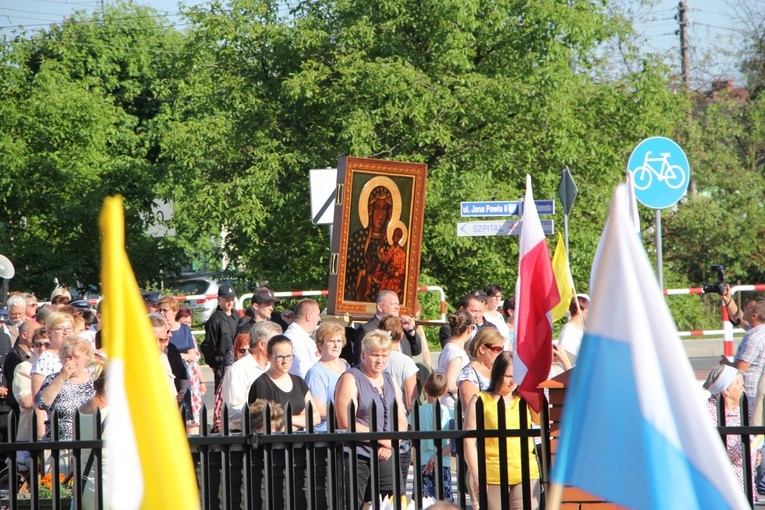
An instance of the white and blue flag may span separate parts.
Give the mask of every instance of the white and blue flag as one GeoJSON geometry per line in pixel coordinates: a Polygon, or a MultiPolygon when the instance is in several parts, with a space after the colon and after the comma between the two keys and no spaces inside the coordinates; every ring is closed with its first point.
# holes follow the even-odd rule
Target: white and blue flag
{"type": "Polygon", "coordinates": [[[561,434],[551,476],[552,483],[576,487],[611,502],[637,509],[746,509],[750,507],[736,480],[720,438],[698,393],[698,385],[646,253],[636,235],[630,213],[628,185],[619,185],[615,191],[599,258],[586,331],[568,390],[561,425],[561,434]]]}

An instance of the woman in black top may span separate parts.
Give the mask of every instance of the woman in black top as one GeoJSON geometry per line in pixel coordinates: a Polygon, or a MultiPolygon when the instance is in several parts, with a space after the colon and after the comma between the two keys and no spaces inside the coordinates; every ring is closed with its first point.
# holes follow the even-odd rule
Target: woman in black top
{"type": "MultiPolygon", "coordinates": [[[[293,431],[305,428],[308,422],[307,405],[311,401],[312,423],[317,424],[321,421],[318,409],[306,382],[300,377],[289,373],[294,357],[291,339],[283,335],[276,335],[269,340],[267,348],[270,366],[267,372],[258,377],[250,388],[248,402],[251,406],[257,399],[265,399],[282,405],[291,415],[293,431]]],[[[291,464],[287,463],[285,456],[278,450],[274,449],[272,487],[264,489],[271,495],[273,508],[284,508],[284,492],[285,469],[293,469],[295,484],[293,501],[293,508],[307,508],[305,480],[306,476],[306,453],[304,449],[292,448],[293,460],[291,464]]],[[[261,487],[262,483],[262,464],[256,459],[253,471],[253,486],[255,490],[253,501],[255,507],[260,507],[262,503],[261,487]]]]}

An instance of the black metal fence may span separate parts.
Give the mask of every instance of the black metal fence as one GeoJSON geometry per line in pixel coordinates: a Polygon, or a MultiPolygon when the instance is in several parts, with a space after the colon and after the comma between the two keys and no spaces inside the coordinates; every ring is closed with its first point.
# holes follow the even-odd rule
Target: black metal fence
{"type": "MultiPolygon", "coordinates": [[[[302,431],[292,431],[290,411],[285,409],[284,432],[272,431],[271,415],[267,407],[262,416],[263,432],[252,431],[249,410],[243,410],[242,431],[229,431],[227,408],[223,410],[223,431],[218,434],[209,433],[206,409],[202,409],[200,434],[188,438],[196,470],[202,509],[241,508],[247,509],[324,508],[338,509],[353,508],[358,481],[359,459],[355,454],[355,445],[362,444],[372,449],[370,463],[372,504],[374,509],[380,509],[380,488],[377,476],[382,464],[377,460],[378,440],[391,440],[392,451],[403,453],[393,456],[393,494],[404,494],[421,509],[423,492],[421,441],[433,439],[437,452],[454,441],[456,448],[452,458],[436,457],[435,473],[441,473],[445,462],[457,466],[453,473],[456,505],[467,508],[466,469],[462,438],[477,437],[479,456],[485,439],[521,438],[521,448],[528,450],[528,438],[547,438],[547,433],[526,423],[526,403],[521,403],[522,428],[515,430],[484,430],[479,404],[477,430],[463,431],[461,416],[457,413],[454,430],[419,431],[419,404],[415,402],[413,424],[409,430],[397,430],[397,421],[392,419],[393,431],[380,431],[373,419],[369,432],[356,432],[354,419],[348,419],[350,430],[338,430],[334,419],[327,420],[327,431],[317,432],[312,422],[302,431]],[[408,469],[410,459],[414,469],[408,469]]],[[[17,442],[13,433],[0,446],[0,453],[6,464],[0,486],[0,508],[81,508],[83,501],[83,467],[91,457],[92,480],[90,490],[95,492],[94,508],[104,508],[102,477],[102,439],[81,439],[79,416],[75,423],[75,441],[17,442]],[[64,485],[53,483],[50,497],[42,493],[38,476],[29,476],[29,496],[19,496],[19,471],[14,460],[17,451],[30,451],[33,473],[42,472],[45,464],[52,467],[52,478],[57,481],[64,474],[59,461],[70,455],[71,476],[64,485]],[[50,461],[43,461],[43,451],[49,451],[50,461]]],[[[524,501],[531,502],[528,455],[523,455],[524,501]]],[[[546,479],[549,463],[548,442],[543,439],[540,469],[542,480],[546,479]]],[[[435,476],[436,499],[443,499],[446,492],[441,476],[435,476]]],[[[486,488],[486,465],[479,460],[478,485],[486,488]]],[[[434,423],[441,424],[440,413],[448,411],[436,405],[434,423]]],[[[507,458],[506,441],[499,441],[501,457],[507,458]]],[[[15,430],[15,417],[11,415],[7,430],[15,430]]],[[[392,499],[396,509],[401,508],[401,498],[392,499]]],[[[335,416],[331,403],[326,410],[329,417],[335,416]]],[[[478,493],[486,508],[484,490],[478,493]]],[[[396,416],[399,410],[394,404],[391,415],[396,416]]],[[[53,416],[52,429],[56,430],[57,417],[53,416]]],[[[355,416],[355,410],[350,405],[349,416],[355,416]]],[[[502,422],[505,414],[499,409],[502,422]]],[[[547,423],[546,413],[541,422],[547,423]]]]}
{"type": "MultiPolygon", "coordinates": [[[[249,410],[244,410],[242,431],[229,431],[226,408],[223,417],[224,428],[220,434],[208,433],[206,411],[202,409],[200,435],[188,437],[195,464],[202,508],[292,509],[352,508],[360,463],[352,448],[358,444],[368,445],[373,451],[370,464],[373,508],[380,509],[380,488],[376,478],[381,465],[377,459],[378,440],[390,440],[394,453],[409,441],[412,455],[393,455],[393,494],[407,494],[418,509],[422,507],[421,441],[433,440],[438,451],[454,439],[456,450],[452,458],[447,458],[456,468],[453,472],[456,504],[462,509],[468,506],[467,475],[462,439],[476,437],[479,456],[478,482],[480,507],[486,508],[486,469],[483,445],[486,439],[520,438],[524,507],[529,509],[532,495],[529,481],[528,438],[541,438],[538,453],[541,484],[546,485],[550,463],[548,427],[533,428],[526,421],[525,403],[521,403],[519,429],[506,430],[501,398],[498,413],[500,425],[498,430],[484,429],[479,403],[476,430],[464,430],[459,412],[453,430],[419,431],[418,408],[415,402],[413,425],[410,430],[398,430],[394,423],[393,431],[379,432],[376,423],[371,424],[371,432],[356,432],[353,419],[349,430],[336,430],[335,420],[328,420],[326,432],[317,432],[312,423],[303,431],[292,431],[290,413],[285,409],[285,432],[272,432],[271,414],[266,409],[262,417],[264,432],[251,431],[249,410]],[[409,471],[405,479],[402,475],[402,459],[405,468],[409,457],[414,468],[409,471]]],[[[0,443],[0,454],[6,463],[0,479],[0,508],[81,508],[83,504],[83,485],[89,483],[94,508],[104,508],[102,477],[103,464],[102,439],[81,439],[79,417],[75,422],[75,441],[58,441],[55,435],[52,442],[19,442],[15,440],[15,416],[9,415],[8,440],[0,443]],[[19,472],[14,458],[19,451],[30,451],[32,472],[39,473],[45,464],[52,466],[52,479],[57,480],[64,473],[59,461],[70,455],[71,477],[64,486],[53,482],[49,497],[43,493],[38,476],[29,476],[29,497],[19,496],[19,472]],[[92,471],[91,482],[83,477],[84,466],[92,471]],[[42,458],[45,451],[49,452],[50,461],[46,463],[42,458]]],[[[724,405],[718,404],[719,431],[724,443],[727,435],[747,436],[765,433],[765,427],[747,426],[746,401],[742,401],[742,426],[726,426],[724,405]]],[[[754,496],[749,440],[743,440],[745,493],[752,505],[754,496]]],[[[435,476],[436,499],[444,499],[445,491],[441,476],[435,476]]],[[[499,440],[500,458],[507,458],[506,441],[499,440]]],[[[437,454],[435,472],[440,474],[445,460],[437,454]]],[[[540,420],[542,424],[550,423],[545,408],[540,420]]],[[[441,423],[439,414],[446,410],[437,406],[435,423],[441,423]]],[[[396,509],[401,508],[401,500],[397,497],[392,500],[396,509]]],[[[329,416],[335,416],[331,403],[327,411],[329,416]]],[[[56,430],[57,417],[53,415],[52,430],[56,430]]],[[[499,477],[504,480],[506,462],[504,468],[499,477]]],[[[502,508],[509,508],[509,501],[505,500],[502,508]]],[[[347,412],[356,416],[351,406],[347,412]]]]}

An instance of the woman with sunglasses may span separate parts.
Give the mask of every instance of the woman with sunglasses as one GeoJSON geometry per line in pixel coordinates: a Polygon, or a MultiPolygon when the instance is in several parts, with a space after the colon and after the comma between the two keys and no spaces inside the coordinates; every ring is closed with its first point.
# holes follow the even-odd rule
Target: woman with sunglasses
{"type": "Polygon", "coordinates": [[[178,350],[182,358],[188,374],[189,388],[189,394],[188,399],[190,407],[190,415],[186,423],[187,434],[199,434],[199,415],[202,404],[202,397],[206,391],[206,384],[201,375],[199,364],[200,353],[196,342],[189,326],[178,321],[179,304],[175,297],[165,296],[158,301],[157,305],[160,313],[167,323],[171,335],[170,341],[178,350]]]}
{"type": "MultiPolygon", "coordinates": [[[[14,396],[20,407],[20,411],[17,428],[17,442],[32,441],[32,417],[35,411],[33,399],[30,371],[33,365],[42,353],[48,350],[50,346],[50,340],[47,330],[42,327],[34,331],[32,338],[32,352],[30,358],[22,362],[15,368],[12,389],[14,396]]],[[[31,460],[29,452],[21,451],[16,453],[16,463],[23,479],[31,472],[31,460]]]]}
{"type": "MultiPolygon", "coordinates": [[[[50,341],[49,348],[38,357],[31,370],[31,380],[32,398],[34,399],[48,376],[59,372],[63,366],[59,354],[65,338],[73,334],[74,328],[74,321],[72,315],[64,312],[52,312],[46,318],[45,325],[50,341]]],[[[45,434],[45,423],[47,419],[47,413],[42,408],[36,408],[37,420],[37,431],[38,439],[42,439],[45,434]]]]}
{"type": "MultiPolygon", "coordinates": [[[[485,450],[483,459],[479,461],[476,438],[465,438],[465,456],[469,471],[474,475],[472,481],[474,492],[479,495],[479,481],[477,475],[479,471],[479,462],[485,462],[486,481],[484,486],[487,494],[487,510],[497,510],[503,507],[503,501],[509,501],[509,509],[523,509],[521,446],[521,438],[507,438],[507,456],[504,460],[507,465],[507,492],[503,494],[500,474],[499,439],[485,438],[485,450]]],[[[520,429],[521,398],[516,392],[518,386],[513,377],[512,354],[504,351],[496,358],[491,371],[489,388],[474,395],[468,405],[464,426],[464,430],[476,430],[477,418],[477,401],[481,401],[483,405],[484,430],[495,430],[499,428],[499,412],[498,403],[500,399],[504,401],[505,429],[520,429]]],[[[531,509],[539,508],[540,485],[538,468],[533,439],[528,438],[528,465],[531,482],[531,509]]],[[[539,416],[525,409],[527,424],[539,423],[539,416]]]]}
{"type": "Polygon", "coordinates": [[[468,345],[467,352],[472,361],[463,368],[457,378],[457,383],[459,390],[459,398],[462,405],[463,415],[472,397],[480,391],[486,391],[490,383],[491,369],[496,359],[504,350],[504,339],[499,331],[495,328],[482,328],[468,345]]]}

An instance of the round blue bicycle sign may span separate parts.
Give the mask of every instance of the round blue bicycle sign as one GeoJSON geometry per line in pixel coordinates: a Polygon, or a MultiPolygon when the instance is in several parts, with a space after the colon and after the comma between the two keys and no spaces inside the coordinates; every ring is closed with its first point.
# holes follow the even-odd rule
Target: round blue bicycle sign
{"type": "Polygon", "coordinates": [[[690,169],[687,157],[679,145],[670,139],[662,137],[653,137],[642,141],[633,151],[628,162],[628,168],[632,175],[637,200],[646,206],[655,209],[661,209],[674,205],[686,192],[690,179],[690,169]]]}

